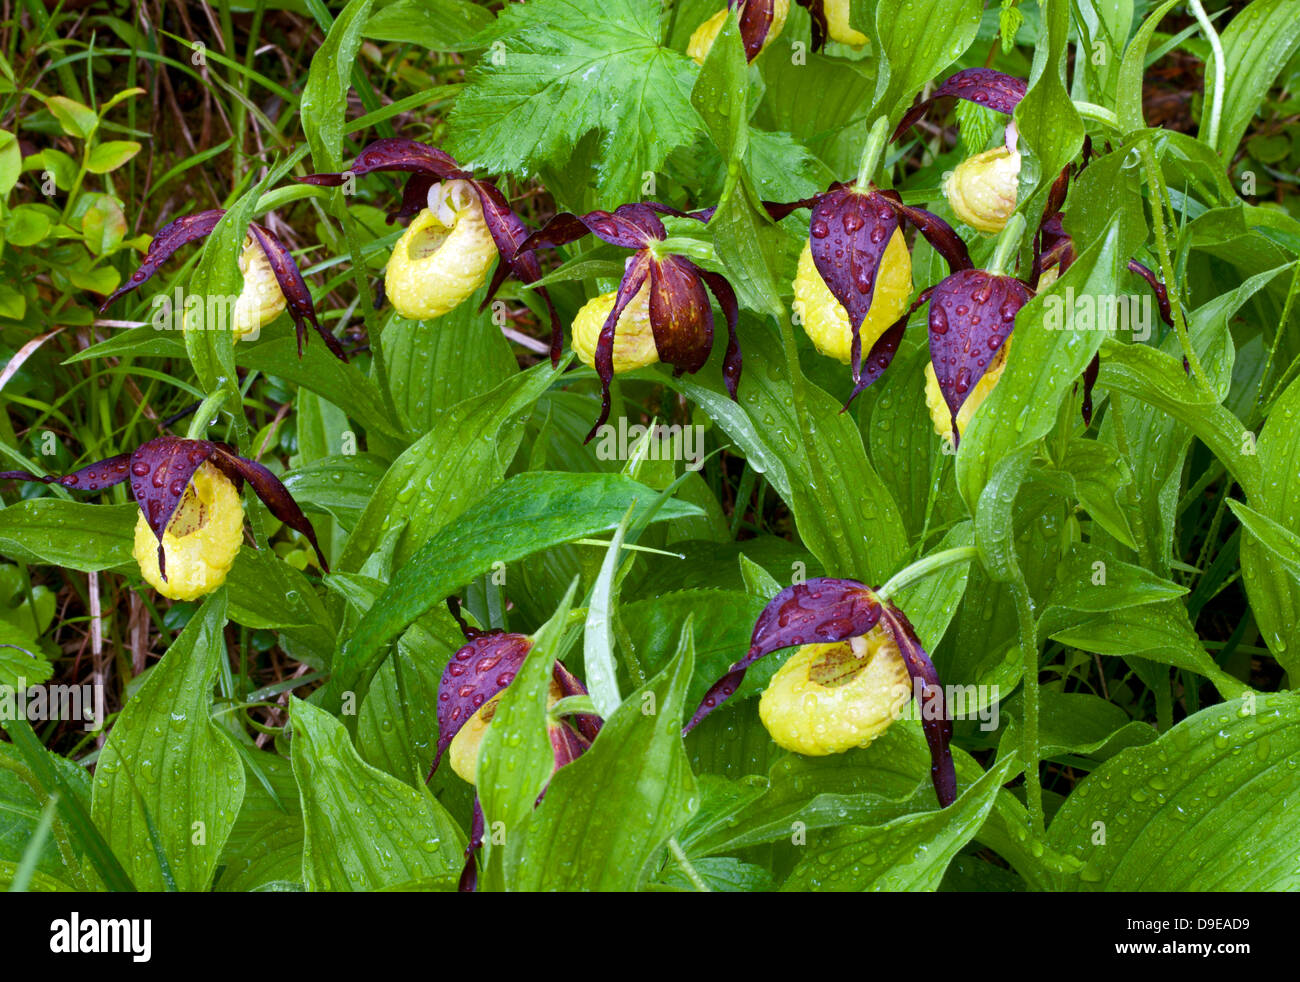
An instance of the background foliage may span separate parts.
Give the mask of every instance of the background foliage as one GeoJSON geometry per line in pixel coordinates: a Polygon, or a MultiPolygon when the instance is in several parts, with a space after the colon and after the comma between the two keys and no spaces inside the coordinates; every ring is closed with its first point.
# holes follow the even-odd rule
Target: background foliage
{"type": "MultiPolygon", "coordinates": [[[[0,748],[0,882],[18,889],[454,889],[471,823],[472,789],[442,767],[430,782],[438,677],[462,639],[441,601],[461,595],[474,623],[537,634],[537,647],[503,700],[479,769],[485,814],[515,831],[485,851],[481,889],[1282,889],[1300,886],[1300,600],[1300,226],[1296,214],[1300,137],[1300,2],[1205,3],[1208,32],[1184,4],[1097,0],[1002,3],[853,0],[852,19],[871,44],[812,52],[803,7],[752,66],[722,49],[700,69],[683,52],[718,0],[250,2],[206,5],[22,1],[0,28],[0,467],[59,474],[183,427],[198,400],[223,387],[231,393],[208,433],[279,473],[314,522],[334,570],[323,576],[308,545],[248,496],[251,533],[225,586],[199,604],[166,602],[142,585],[129,551],[136,511],[122,488],[94,499],[53,487],[6,488],[1,530],[0,683],[96,682],[109,692],[106,729],[7,720],[0,748]],[[1156,322],[1152,337],[1046,329],[1043,297],[1021,311],[1006,372],[952,455],[934,434],[924,402],[925,318],[916,314],[892,369],[843,414],[848,371],[818,355],[790,319],[790,285],[807,218],[768,222],[759,202],[794,200],[853,177],[871,121],[898,117],[935,80],[981,64],[1031,80],[1015,118],[1028,156],[1020,207],[1035,225],[1053,177],[1090,140],[1094,154],[1064,207],[1080,258],[1051,295],[1124,296],[1145,288],[1124,266],[1136,256],[1168,283],[1177,331],[1156,322]],[[398,227],[384,223],[398,187],[388,176],[361,180],[355,197],[290,178],[340,168],[369,140],[395,134],[434,143],[501,184],[527,222],[649,198],[683,209],[718,206],[709,226],[672,225],[738,289],[745,368],[737,403],[726,398],[720,352],[695,376],[649,369],[618,379],[613,418],[705,426],[707,460],[698,472],[642,452],[610,461],[582,442],[600,401],[594,372],[546,360],[544,310],[535,291],[508,282],[502,308],[476,312],[481,294],[438,321],[407,322],[372,299],[398,227]],[[744,653],[757,612],[792,576],[834,575],[879,585],[916,558],[970,544],[978,558],[917,583],[898,597],[947,684],[999,687],[998,730],[957,722],[958,802],[936,809],[919,722],[901,720],[869,748],[812,759],[780,751],[758,722],[755,699],[778,663],[757,665],[736,698],[682,740],[679,729],[711,682],[744,653]],[[328,328],[354,355],[343,365],[316,342],[299,361],[287,315],[248,344],[153,329],[149,295],[95,313],[167,220],[217,205],[233,209],[215,235],[168,265],[155,291],[238,292],[241,227],[255,217],[291,245],[328,328]],[[615,706],[591,751],[551,779],[544,698],[553,657],[586,676],[617,666],[598,696],[615,706]],[[1094,422],[1081,422],[1078,377],[1100,351],[1094,422]]],[[[939,190],[944,173],[994,139],[992,115],[942,108],[890,150],[884,174],[908,201],[957,222],[939,190]]],[[[563,321],[622,274],[622,253],[585,239],[546,270],[563,321]]],[[[915,289],[933,286],[948,270],[919,236],[913,246],[915,289]]],[[[965,229],[977,266],[993,245],[965,229]]]]}

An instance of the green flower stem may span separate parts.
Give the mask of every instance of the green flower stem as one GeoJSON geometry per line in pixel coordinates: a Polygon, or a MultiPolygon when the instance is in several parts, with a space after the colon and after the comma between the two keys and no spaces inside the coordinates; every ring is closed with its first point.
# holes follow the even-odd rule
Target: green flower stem
{"type": "Polygon", "coordinates": [[[668,847],[675,860],[685,875],[697,892],[707,893],[712,891],[689,860],[677,839],[673,836],[668,843],[668,847]]]}
{"type": "Polygon", "coordinates": [[[876,175],[889,135],[889,126],[887,117],[881,116],[874,123],[869,133],[861,158],[855,186],[860,189],[866,189],[876,175]]]}
{"type": "Polygon", "coordinates": [[[1041,837],[1045,832],[1045,820],[1042,796],[1039,749],[1039,665],[1035,623],[1028,588],[1021,574],[1011,585],[1016,607],[1019,638],[1023,660],[1023,735],[1022,754],[1024,759],[1026,800],[1032,830],[1041,837]]]}
{"type": "Polygon", "coordinates": [[[1026,226],[1026,221],[1022,214],[1017,213],[1012,216],[1003,229],[997,242],[995,253],[988,267],[990,273],[1000,276],[1006,275],[1012,259],[1018,253],[1026,226]]]}
{"type": "Polygon", "coordinates": [[[1211,147],[1218,151],[1218,137],[1223,107],[1224,91],[1226,82],[1225,65],[1225,57],[1220,38],[1209,19],[1200,0],[1190,0],[1188,5],[1210,45],[1213,59],[1215,83],[1206,133],[1211,147]]]}
{"type": "Polygon", "coordinates": [[[1174,325],[1184,356],[1187,360],[1193,377],[1205,393],[1211,393],[1212,389],[1199,358],[1192,345],[1175,280],[1175,276],[1165,226],[1167,191],[1149,137],[1138,140],[1138,145],[1151,194],[1151,207],[1157,252],[1160,261],[1161,277],[1164,283],[1174,325]]]}
{"type": "Polygon", "coordinates": [[[201,403],[191,419],[187,434],[188,438],[197,440],[206,439],[207,430],[213,420],[230,393],[230,387],[222,386],[208,395],[201,403]]]}
{"type": "Polygon", "coordinates": [[[974,560],[978,555],[978,550],[972,546],[947,549],[924,557],[914,562],[892,577],[876,593],[882,602],[923,578],[945,567],[974,560]]]}

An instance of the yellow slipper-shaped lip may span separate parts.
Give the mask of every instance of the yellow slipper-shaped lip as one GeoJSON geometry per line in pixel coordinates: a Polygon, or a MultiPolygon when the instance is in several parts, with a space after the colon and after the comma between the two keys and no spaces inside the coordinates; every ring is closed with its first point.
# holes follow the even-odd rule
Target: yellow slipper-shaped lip
{"type": "Polygon", "coordinates": [[[429,206],[416,215],[394,248],[386,269],[385,291],[395,310],[403,317],[420,320],[437,318],[456,308],[485,283],[499,251],[486,222],[479,195],[467,180],[453,180],[432,185],[428,198],[429,206]]]}
{"type": "MultiPolygon", "coordinates": [[[[623,310],[616,324],[613,346],[613,370],[616,375],[657,363],[659,358],[651,325],[649,305],[650,284],[648,276],[641,288],[623,310]]],[[[573,351],[584,364],[594,368],[596,364],[596,352],[602,330],[616,302],[617,292],[612,291],[587,301],[575,316],[571,329],[573,351]]]]}
{"type": "Polygon", "coordinates": [[[238,490],[229,478],[206,460],[194,473],[159,543],[143,513],[139,514],[134,532],[133,553],[144,579],[158,592],[172,599],[190,601],[212,592],[224,582],[242,544],[243,509],[238,490]],[[160,563],[160,552],[165,555],[165,563],[160,563]]]}
{"type": "Polygon", "coordinates": [[[773,741],[784,749],[810,756],[822,756],[867,746],[895,720],[911,696],[910,676],[893,637],[880,625],[867,634],[836,643],[802,645],[773,677],[760,699],[759,716],[773,741]]]}

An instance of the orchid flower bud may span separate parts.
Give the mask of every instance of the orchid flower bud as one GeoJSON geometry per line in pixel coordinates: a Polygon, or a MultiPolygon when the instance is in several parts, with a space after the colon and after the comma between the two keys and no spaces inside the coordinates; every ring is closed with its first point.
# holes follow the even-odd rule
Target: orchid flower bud
{"type": "MultiPolygon", "coordinates": [[[[794,285],[794,310],[798,314],[804,329],[820,353],[846,364],[851,362],[853,332],[848,312],[833,294],[816,266],[810,243],[805,245],[799,260],[794,285]]],[[[912,289],[911,260],[901,229],[895,228],[879,264],[874,295],[860,329],[862,350],[868,351],[907,309],[912,289]]]]}
{"type": "MultiPolygon", "coordinates": [[[[752,61],[781,33],[789,12],[790,0],[741,0],[740,32],[745,45],[747,61],[752,61]]],[[[727,18],[730,4],[702,23],[691,36],[687,49],[688,56],[702,65],[727,18]]]]}
{"type": "MultiPolygon", "coordinates": [[[[647,276],[645,283],[624,309],[616,325],[613,349],[613,370],[616,375],[657,363],[659,359],[650,318],[649,301],[650,282],[647,276]]],[[[589,300],[578,312],[572,324],[572,348],[581,361],[593,369],[596,364],[596,352],[603,326],[616,302],[617,292],[613,291],[589,300]]]]}
{"type": "Polygon", "coordinates": [[[995,234],[1001,231],[1016,209],[1021,158],[1019,151],[1002,146],[975,155],[958,164],[944,184],[944,193],[953,210],[962,221],[981,232],[995,234]]]}
{"type": "Polygon", "coordinates": [[[415,217],[397,243],[389,260],[385,277],[385,292],[394,308],[401,316],[416,320],[436,318],[454,309],[486,282],[498,249],[486,222],[480,198],[467,180],[452,180],[433,184],[428,193],[428,206],[415,217]]]}
{"type": "Polygon", "coordinates": [[[161,546],[165,553],[166,579],[162,574],[158,557],[159,544],[142,511],[138,516],[134,533],[133,554],[146,581],[161,594],[172,599],[190,601],[212,592],[224,582],[242,544],[243,507],[235,484],[211,463],[205,461],[195,472],[162,536],[161,546]]]}
{"type": "Polygon", "coordinates": [[[879,624],[867,633],[838,643],[806,644],[797,649],[773,677],[760,699],[759,716],[773,741],[784,749],[809,756],[823,756],[867,746],[888,728],[911,697],[911,678],[893,635],[879,624]]]}

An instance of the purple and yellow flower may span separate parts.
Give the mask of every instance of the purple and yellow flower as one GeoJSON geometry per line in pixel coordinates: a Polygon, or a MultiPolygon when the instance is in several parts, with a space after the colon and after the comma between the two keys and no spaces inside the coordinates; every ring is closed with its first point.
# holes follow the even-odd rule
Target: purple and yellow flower
{"type": "Polygon", "coordinates": [[[559,213],[524,243],[525,250],[559,247],[592,234],[608,244],[635,251],[628,260],[617,292],[591,300],[574,321],[574,350],[597,371],[602,387],[602,410],[587,439],[593,437],[610,412],[610,386],[614,374],[660,361],[672,365],[676,374],[696,372],[706,363],[713,347],[714,323],[708,292],[712,293],[727,319],[728,343],[723,360],[723,377],[729,393],[734,400],[742,369],[742,358],[736,331],[739,309],[735,293],[724,276],[701,268],[684,256],[661,253],[657,245],[668,237],[660,217],[661,213],[704,220],[707,213],[686,214],[656,203],[624,204],[613,212],[595,211],[581,216],[559,213]],[[600,322],[599,334],[593,329],[600,322]]]}
{"type": "Polygon", "coordinates": [[[686,727],[687,732],[736,692],[749,666],[768,654],[790,648],[797,649],[774,675],[760,699],[759,716],[774,742],[792,752],[819,757],[869,745],[897,719],[910,699],[918,699],[923,730],[931,753],[931,777],[940,806],[946,807],[956,799],[956,774],[950,747],[952,729],[937,672],[903,612],[862,583],[849,579],[817,578],[783,589],[765,608],[755,624],[748,653],[710,688],[686,727]]]}
{"type": "MultiPolygon", "coordinates": [[[[235,340],[254,339],[259,331],[287,308],[294,324],[300,358],[307,339],[308,324],[320,335],[332,353],[341,360],[348,360],[340,342],[319,324],[310,291],[289,250],[280,239],[260,224],[250,221],[238,262],[244,280],[243,287],[236,301],[229,327],[235,340]]],[[[123,295],[136,289],[152,277],[163,263],[183,245],[204,238],[212,232],[225,213],[225,209],[211,209],[175,220],[162,228],[154,237],[141,264],[128,280],[101,304],[101,312],[123,295]]],[[[188,310],[182,324],[187,329],[193,327],[188,310]]]]}
{"type": "MultiPolygon", "coordinates": [[[[527,284],[540,279],[540,265],[530,249],[521,248],[529,231],[494,182],[473,176],[441,149],[408,139],[386,138],[369,143],[343,173],[309,175],[298,180],[318,186],[341,186],[350,177],[385,171],[410,173],[398,211],[389,216],[389,221],[415,216],[394,248],[385,271],[385,293],[399,315],[416,320],[437,318],[456,308],[484,284],[495,260],[500,258],[481,308],[486,306],[509,274],[527,284]]],[[[563,341],[557,316],[545,289],[538,290],[550,314],[552,330],[551,359],[557,363],[563,341]]]]}
{"type": "Polygon", "coordinates": [[[139,508],[132,552],[146,581],[167,598],[192,601],[218,588],[224,582],[242,543],[243,510],[238,491],[246,481],[277,519],[305,536],[315,551],[323,571],[329,567],[318,544],[313,527],[279,479],[262,464],[237,456],[228,446],[210,441],[163,436],[140,445],[135,451],[95,462],[67,475],[39,477],[26,472],[0,472],[0,478],[54,484],[73,490],[98,491],[129,481],[132,496],[139,508]]]}

